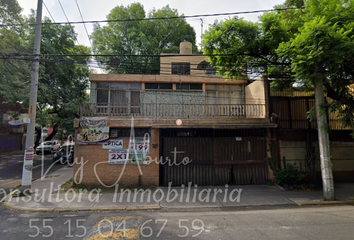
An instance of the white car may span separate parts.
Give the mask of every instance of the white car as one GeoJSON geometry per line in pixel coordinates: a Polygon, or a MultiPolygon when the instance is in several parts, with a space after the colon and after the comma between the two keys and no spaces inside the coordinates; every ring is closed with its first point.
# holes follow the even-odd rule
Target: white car
{"type": "Polygon", "coordinates": [[[36,149],[36,154],[38,155],[42,153],[48,153],[48,152],[52,153],[56,152],[59,148],[60,147],[60,143],[56,140],[52,140],[54,141],[46,141],[41,143],[36,149]]]}

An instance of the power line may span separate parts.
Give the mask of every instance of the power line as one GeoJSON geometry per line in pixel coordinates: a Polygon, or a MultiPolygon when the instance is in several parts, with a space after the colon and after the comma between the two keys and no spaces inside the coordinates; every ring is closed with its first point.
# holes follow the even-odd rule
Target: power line
{"type": "Polygon", "coordinates": [[[46,5],[44,1],[43,2],[43,3],[46,9],[53,21],[55,24],[55,21],[52,15],[46,5]]]}
{"type": "MultiPolygon", "coordinates": [[[[89,24],[98,23],[120,22],[142,21],[164,20],[175,19],[197,18],[207,17],[224,16],[232,15],[247,14],[278,11],[296,10],[305,9],[303,8],[283,8],[279,9],[258,10],[239,12],[227,13],[205,14],[194,15],[184,16],[169,17],[153,18],[131,19],[122,19],[104,20],[82,21],[72,22],[66,21],[68,22],[47,23],[42,23],[42,25],[47,25],[54,24],[58,25],[67,24],[78,24],[91,23],[89,24]]],[[[0,27],[14,26],[19,25],[25,25],[23,24],[1,24],[0,27]]],[[[28,24],[31,25],[36,25],[34,24],[28,24]]]]}
{"type": "MultiPolygon", "coordinates": [[[[86,27],[86,25],[87,24],[83,23],[84,27],[90,43],[92,49],[92,43],[86,27]]],[[[76,4],[78,8],[78,10],[80,14],[82,20],[84,23],[83,15],[82,14],[78,3],[77,0],[75,0],[76,4]]]]}
{"type": "MultiPolygon", "coordinates": [[[[67,21],[68,22],[64,24],[68,24],[67,23],[71,26],[71,24],[67,16],[61,3],[60,0],[58,0],[59,3],[64,14],[67,21]]],[[[78,40],[75,36],[76,42],[77,40],[78,45],[80,45],[78,40]]],[[[54,23],[52,24],[56,24],[58,23],[54,23]]],[[[61,24],[63,24],[62,22],[61,24]]]]}

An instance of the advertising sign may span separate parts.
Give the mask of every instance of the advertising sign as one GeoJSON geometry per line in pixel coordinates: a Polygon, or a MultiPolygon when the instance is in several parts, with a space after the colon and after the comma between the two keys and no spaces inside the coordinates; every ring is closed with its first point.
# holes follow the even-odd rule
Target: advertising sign
{"type": "Polygon", "coordinates": [[[150,143],[149,141],[135,140],[137,141],[130,140],[130,145],[129,143],[130,149],[129,147],[130,153],[150,153],[150,143]]]}
{"type": "Polygon", "coordinates": [[[147,160],[148,162],[147,154],[138,154],[130,153],[131,165],[146,165],[148,164],[147,160]]]}
{"type": "Polygon", "coordinates": [[[103,144],[102,147],[104,149],[123,149],[123,140],[109,140],[103,144]]]}
{"type": "Polygon", "coordinates": [[[22,181],[22,185],[26,186],[31,185],[32,180],[32,176],[33,162],[34,150],[32,149],[28,150],[25,150],[24,160],[23,171],[22,181]]]}
{"type": "Polygon", "coordinates": [[[77,139],[78,143],[94,143],[103,141],[109,139],[109,118],[107,117],[82,117],[79,122],[79,126],[78,130],[77,139]]]}
{"type": "Polygon", "coordinates": [[[109,164],[125,164],[129,163],[129,157],[128,159],[129,153],[130,152],[126,149],[116,150],[110,149],[109,152],[109,164]]]}

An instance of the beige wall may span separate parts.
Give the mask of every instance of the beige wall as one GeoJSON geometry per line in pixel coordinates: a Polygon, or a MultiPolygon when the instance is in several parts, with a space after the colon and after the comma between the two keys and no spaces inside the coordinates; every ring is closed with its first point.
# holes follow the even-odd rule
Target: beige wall
{"type": "Polygon", "coordinates": [[[189,75],[150,75],[128,74],[90,74],[89,77],[90,82],[125,82],[158,83],[197,83],[220,84],[224,84],[228,85],[239,84],[244,84],[248,81],[243,79],[241,80],[228,80],[224,78],[216,76],[211,76],[197,77],[189,75]]]}
{"type": "Polygon", "coordinates": [[[197,66],[202,62],[207,60],[206,56],[201,55],[181,56],[175,56],[177,54],[161,54],[160,63],[160,75],[171,75],[171,63],[190,63],[190,68],[191,70],[190,75],[192,75],[198,77],[202,76],[202,77],[206,76],[206,74],[204,70],[197,70],[197,66]],[[173,56],[169,56],[169,55],[173,55],[173,56]]]}
{"type": "MultiPolygon", "coordinates": [[[[331,160],[333,164],[333,172],[352,172],[352,177],[354,181],[354,153],[353,149],[354,145],[354,142],[339,142],[341,141],[333,142],[333,140],[330,144],[331,157],[332,156],[331,160]]],[[[298,166],[301,171],[305,171],[305,156],[306,152],[305,141],[279,141],[280,151],[281,165],[283,169],[283,157],[285,156],[286,160],[286,164],[289,163],[293,164],[294,162],[298,166]]],[[[317,155],[316,164],[316,171],[320,173],[320,164],[318,146],[318,142],[313,142],[313,146],[315,147],[317,155]]]]}
{"type": "Polygon", "coordinates": [[[267,116],[266,109],[266,105],[265,107],[267,96],[266,91],[265,80],[264,78],[260,78],[245,87],[245,102],[246,106],[252,104],[264,104],[264,106],[259,106],[259,108],[250,107],[246,109],[246,117],[252,118],[254,116],[258,116],[260,112],[265,118],[267,116]],[[258,114],[255,112],[259,111],[258,114]]]}

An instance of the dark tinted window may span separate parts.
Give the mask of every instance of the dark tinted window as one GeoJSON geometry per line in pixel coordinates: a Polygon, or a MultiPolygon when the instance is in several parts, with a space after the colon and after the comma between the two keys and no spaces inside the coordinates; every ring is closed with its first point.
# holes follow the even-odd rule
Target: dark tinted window
{"type": "Polygon", "coordinates": [[[202,90],[202,84],[190,84],[190,90],[202,90]]]}
{"type": "Polygon", "coordinates": [[[164,90],[169,89],[169,90],[174,89],[172,87],[172,83],[166,83],[168,84],[163,83],[165,84],[160,83],[159,85],[159,89],[166,89],[164,90]]]}
{"type": "Polygon", "coordinates": [[[190,75],[190,63],[172,63],[172,66],[171,73],[177,75],[190,75]]]}
{"type": "MultiPolygon", "coordinates": [[[[124,137],[130,138],[130,134],[131,128],[119,128],[117,129],[112,129],[110,130],[111,132],[111,137],[115,137],[116,136],[112,136],[113,135],[112,132],[115,131],[113,132],[117,131],[117,138],[124,137]]],[[[134,134],[136,138],[143,138],[146,132],[147,133],[151,136],[151,129],[149,128],[134,128],[134,134]]]]}
{"type": "Polygon", "coordinates": [[[177,84],[176,87],[177,90],[189,90],[189,84],[177,84]]]}
{"type": "Polygon", "coordinates": [[[145,83],[145,89],[158,89],[158,84],[156,83],[145,83]]]}

